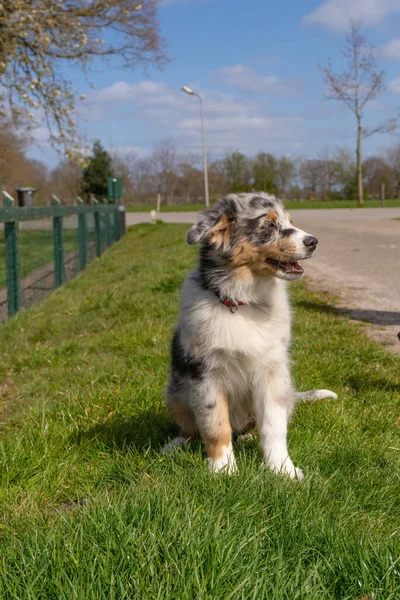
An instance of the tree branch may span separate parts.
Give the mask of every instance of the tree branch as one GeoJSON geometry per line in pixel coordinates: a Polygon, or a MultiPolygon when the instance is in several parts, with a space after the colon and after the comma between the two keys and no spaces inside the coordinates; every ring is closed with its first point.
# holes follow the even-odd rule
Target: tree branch
{"type": "Polygon", "coordinates": [[[377,133],[384,134],[386,133],[395,134],[397,130],[399,122],[398,117],[395,117],[388,119],[375,127],[370,129],[364,128],[363,129],[362,135],[364,139],[372,136],[377,133]]]}

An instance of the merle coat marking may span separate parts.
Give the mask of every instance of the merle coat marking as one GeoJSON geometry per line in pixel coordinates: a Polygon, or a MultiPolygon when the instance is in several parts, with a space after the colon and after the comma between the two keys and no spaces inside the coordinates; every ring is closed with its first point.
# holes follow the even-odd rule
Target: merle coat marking
{"type": "Polygon", "coordinates": [[[237,469],[232,444],[232,432],[244,432],[255,422],[259,430],[264,459],[272,470],[301,478],[303,472],[294,466],[288,454],[286,438],[288,421],[296,401],[337,396],[326,389],[297,393],[293,389],[289,370],[288,349],[290,340],[291,316],[285,281],[300,279],[304,271],[297,261],[310,258],[318,243],[317,239],[292,225],[289,215],[273,196],[259,193],[230,195],[220,200],[216,207],[201,213],[198,222],[187,232],[187,243],[201,245],[198,267],[186,278],[182,291],[181,310],[172,345],[171,371],[166,397],[170,415],[181,427],[181,434],[164,447],[165,452],[184,444],[188,437],[199,434],[206,448],[210,470],[232,472],[237,469]]]}

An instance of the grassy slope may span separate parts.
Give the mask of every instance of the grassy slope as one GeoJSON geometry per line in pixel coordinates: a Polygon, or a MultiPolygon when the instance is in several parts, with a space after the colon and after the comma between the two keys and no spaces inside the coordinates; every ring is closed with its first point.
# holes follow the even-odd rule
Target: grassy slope
{"type": "Polygon", "coordinates": [[[273,475],[262,467],[257,440],[236,446],[240,474],[231,478],[210,476],[198,443],[174,456],[162,457],[159,449],[171,432],[163,401],[170,337],[178,306],[178,290],[184,275],[194,262],[196,252],[183,244],[185,226],[139,225],[64,289],[55,292],[41,304],[1,326],[0,388],[8,421],[0,436],[0,598],[39,599],[222,599],[353,600],[374,592],[375,600],[395,600],[400,597],[399,532],[400,463],[399,416],[399,361],[362,336],[355,327],[334,315],[318,298],[296,283],[292,288],[296,302],[293,371],[298,388],[327,387],[339,392],[339,400],[298,406],[290,431],[290,448],[294,461],[305,470],[305,481],[300,484],[273,475]]]}
{"type": "MultiPolygon", "coordinates": [[[[285,206],[288,210],[301,209],[334,208],[357,208],[357,204],[356,200],[328,201],[313,200],[299,201],[293,201],[285,200],[285,206]]],[[[161,212],[199,211],[204,209],[204,204],[189,204],[187,205],[173,205],[167,206],[163,205],[161,208],[161,212]]],[[[125,209],[129,212],[138,212],[143,211],[147,212],[155,208],[155,206],[137,204],[135,205],[127,205],[125,209]]],[[[378,200],[365,200],[365,208],[374,208],[381,207],[381,202],[378,200]]],[[[385,207],[400,207],[400,199],[389,199],[385,201],[385,207]]]]}

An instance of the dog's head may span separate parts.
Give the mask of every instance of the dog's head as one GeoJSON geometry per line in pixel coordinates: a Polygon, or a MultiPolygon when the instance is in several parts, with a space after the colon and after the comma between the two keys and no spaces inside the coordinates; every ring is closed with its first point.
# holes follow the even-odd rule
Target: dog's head
{"type": "Polygon", "coordinates": [[[304,270],[298,262],[311,257],[318,242],[316,238],[292,225],[291,217],[274,197],[264,193],[248,193],[227,196],[220,200],[215,208],[206,210],[201,213],[198,221],[187,233],[187,242],[192,245],[200,243],[217,265],[227,264],[232,268],[248,269],[254,274],[276,277],[287,280],[297,280],[304,274],[304,270]]]}

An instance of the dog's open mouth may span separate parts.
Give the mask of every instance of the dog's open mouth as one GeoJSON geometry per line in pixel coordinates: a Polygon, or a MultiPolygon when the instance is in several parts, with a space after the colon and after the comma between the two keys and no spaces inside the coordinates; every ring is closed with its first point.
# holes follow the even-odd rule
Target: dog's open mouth
{"type": "Polygon", "coordinates": [[[266,259],[266,262],[276,267],[281,271],[287,274],[303,275],[304,269],[302,267],[297,261],[289,262],[285,262],[272,259],[266,259]]]}

